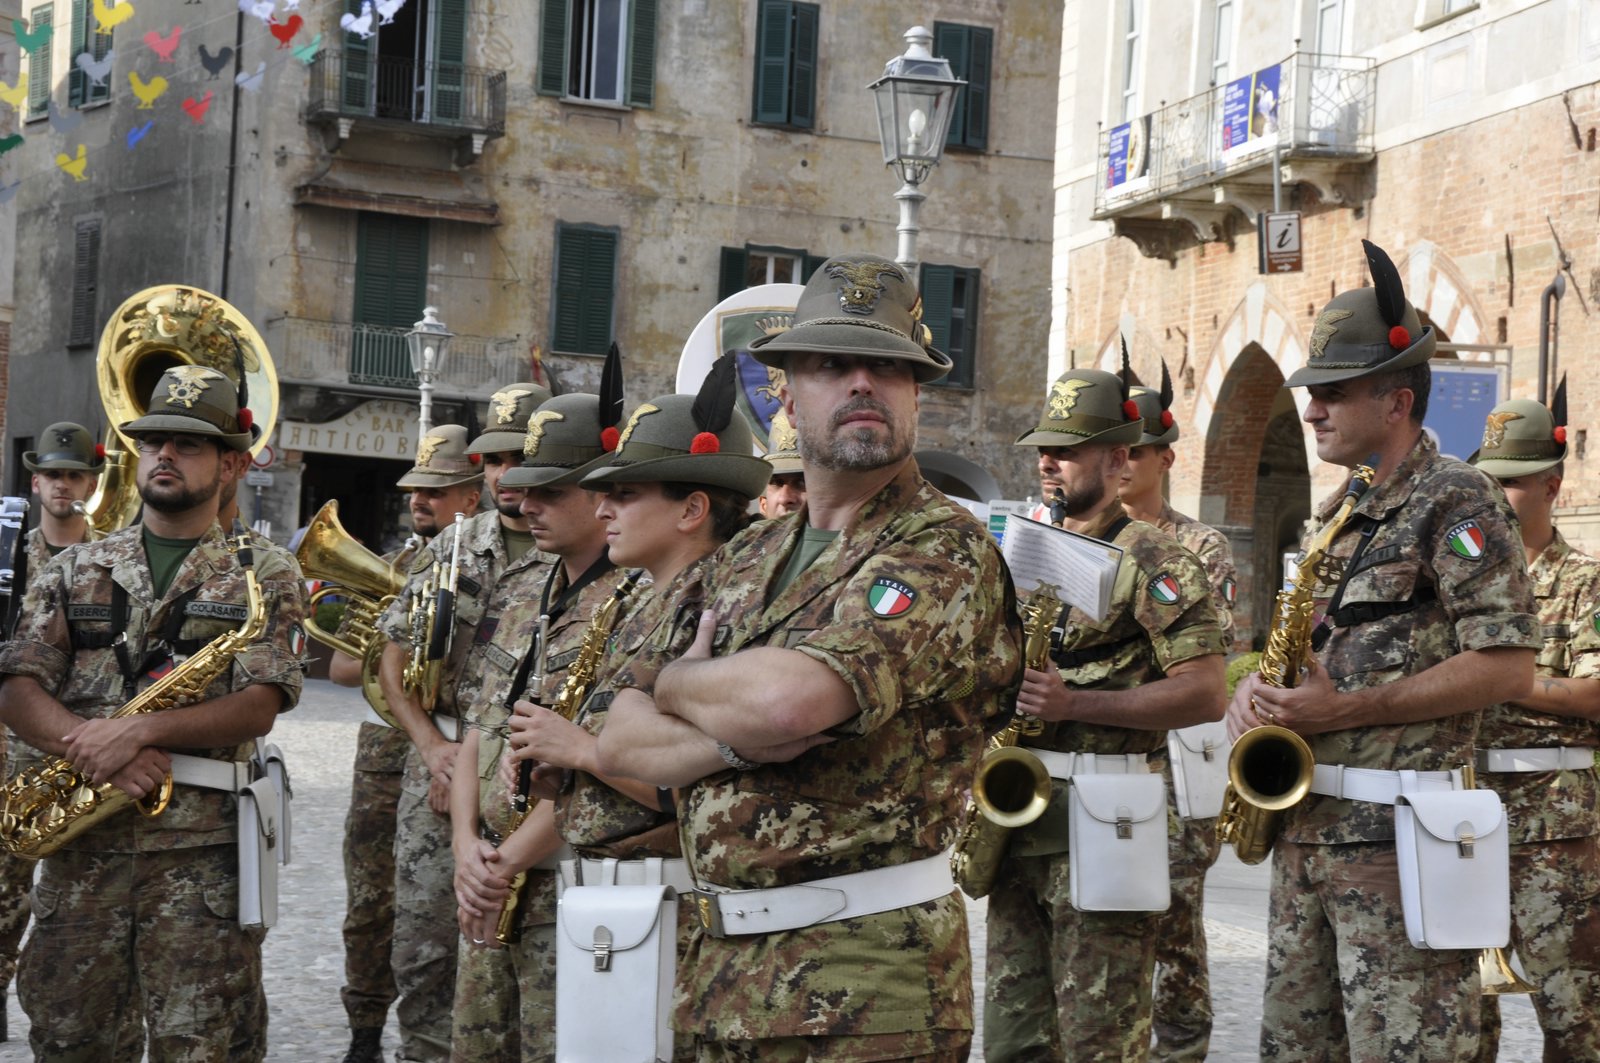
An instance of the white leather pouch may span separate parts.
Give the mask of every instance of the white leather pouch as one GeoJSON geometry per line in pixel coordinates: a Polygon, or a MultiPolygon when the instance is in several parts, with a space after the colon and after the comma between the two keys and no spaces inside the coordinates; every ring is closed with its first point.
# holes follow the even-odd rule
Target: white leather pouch
{"type": "Polygon", "coordinates": [[[1168,858],[1167,804],[1164,779],[1158,774],[1074,774],[1070,780],[1069,807],[1070,867],[1070,902],[1081,911],[1165,911],[1171,903],[1168,858]]]}
{"type": "Polygon", "coordinates": [[[262,744],[258,739],[256,759],[258,764],[257,775],[263,776],[271,781],[277,793],[279,802],[279,839],[276,849],[279,864],[285,866],[291,862],[292,817],[291,813],[292,787],[288,770],[281,749],[275,744],[262,744]]]}
{"type": "Polygon", "coordinates": [[[242,928],[269,928],[276,923],[278,915],[278,848],[281,843],[278,792],[269,778],[259,778],[237,792],[238,824],[239,903],[238,921],[242,928]]]}
{"type": "Polygon", "coordinates": [[[569,886],[558,901],[556,1063],[649,1063],[672,1060],[673,1044],[670,1016],[676,961],[677,898],[670,886],[569,886]]]}
{"type": "Polygon", "coordinates": [[[1509,841],[1504,810],[1498,795],[1485,789],[1406,794],[1404,780],[1395,807],[1396,844],[1404,918],[1408,938],[1414,947],[1431,949],[1477,949],[1506,946],[1510,930],[1509,841]]]}
{"type": "Polygon", "coordinates": [[[1168,731],[1168,747],[1176,804],[1179,815],[1185,819],[1213,818],[1220,814],[1226,787],[1230,745],[1225,721],[1216,721],[1168,731]]]}

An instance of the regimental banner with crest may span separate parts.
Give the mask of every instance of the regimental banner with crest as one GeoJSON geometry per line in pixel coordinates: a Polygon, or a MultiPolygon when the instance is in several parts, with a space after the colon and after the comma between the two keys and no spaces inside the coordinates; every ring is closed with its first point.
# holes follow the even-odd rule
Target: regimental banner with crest
{"type": "Polygon", "coordinates": [[[759,364],[749,353],[749,343],[760,337],[789,329],[803,285],[788,283],[760,285],[738,292],[717,304],[692,330],[681,355],[674,389],[681,394],[695,394],[714,361],[725,351],[736,351],[738,403],[763,451],[767,450],[773,415],[780,409],[779,392],[783,383],[782,371],[759,364]]]}

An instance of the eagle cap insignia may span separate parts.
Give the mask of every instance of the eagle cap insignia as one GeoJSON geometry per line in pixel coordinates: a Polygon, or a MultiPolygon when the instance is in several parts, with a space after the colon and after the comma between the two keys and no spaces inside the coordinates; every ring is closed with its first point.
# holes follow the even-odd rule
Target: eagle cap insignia
{"type": "Polygon", "coordinates": [[[418,446],[416,461],[419,466],[428,466],[437,451],[446,441],[444,437],[430,435],[423,438],[418,446]]]}
{"type": "Polygon", "coordinates": [[[1093,381],[1070,379],[1057,381],[1053,384],[1048,402],[1047,416],[1054,420],[1066,420],[1074,408],[1081,392],[1095,385],[1093,381]]]}
{"type": "Polygon", "coordinates": [[[1507,411],[1500,413],[1492,413],[1487,417],[1485,430],[1481,445],[1484,450],[1498,449],[1504,442],[1507,426],[1513,420],[1523,419],[1522,415],[1513,411],[1507,411]]]}
{"type": "Polygon", "coordinates": [[[649,403],[643,403],[635,410],[619,439],[617,448],[619,452],[627,443],[641,419],[650,414],[661,412],[659,408],[649,403]]]}
{"type": "Polygon", "coordinates": [[[169,382],[167,387],[168,403],[181,405],[187,409],[192,409],[196,403],[209,388],[215,372],[202,366],[190,365],[181,365],[168,369],[169,382]]]}
{"type": "Polygon", "coordinates": [[[1326,345],[1338,331],[1337,327],[1339,322],[1354,316],[1354,311],[1346,309],[1327,309],[1317,318],[1312,331],[1309,358],[1314,359],[1324,358],[1326,345]]]}
{"type": "Polygon", "coordinates": [[[61,430],[57,432],[58,445],[62,447],[71,447],[74,441],[74,433],[70,430],[61,430]]]}
{"type": "Polygon", "coordinates": [[[523,452],[526,457],[535,457],[539,449],[547,423],[566,420],[564,415],[554,410],[545,410],[534,414],[530,417],[524,441],[523,452]]]}
{"type": "Polygon", "coordinates": [[[533,394],[530,389],[511,388],[494,393],[490,400],[493,414],[497,424],[512,424],[521,399],[533,394]]]}
{"type": "Polygon", "coordinates": [[[830,277],[846,281],[839,289],[839,299],[842,310],[848,313],[863,315],[872,315],[879,297],[886,289],[879,279],[885,275],[904,282],[906,276],[897,266],[883,261],[874,260],[860,263],[836,262],[829,265],[827,272],[830,277]]]}

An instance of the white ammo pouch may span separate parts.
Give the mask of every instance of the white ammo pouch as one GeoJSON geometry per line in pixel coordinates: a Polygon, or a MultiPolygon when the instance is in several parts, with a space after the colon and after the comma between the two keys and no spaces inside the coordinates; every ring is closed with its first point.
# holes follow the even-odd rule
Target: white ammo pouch
{"type": "Polygon", "coordinates": [[[1480,949],[1506,946],[1510,932],[1509,838],[1506,818],[1499,795],[1489,790],[1458,790],[1439,792],[1415,792],[1415,772],[1400,771],[1400,794],[1395,800],[1395,836],[1406,933],[1413,947],[1431,949],[1480,949]]]}
{"type": "Polygon", "coordinates": [[[558,902],[557,929],[556,1063],[665,1063],[673,1058],[673,1037],[670,1021],[676,954],[677,897],[673,888],[665,885],[591,885],[566,887],[558,902]]]}
{"type": "Polygon", "coordinates": [[[241,927],[266,929],[276,924],[278,913],[278,868],[289,860],[287,810],[290,793],[288,776],[278,747],[258,744],[253,758],[245,761],[227,761],[177,754],[171,756],[174,783],[234,793],[238,812],[237,835],[239,878],[238,920],[241,927]]]}
{"type": "Polygon", "coordinates": [[[1168,731],[1168,746],[1175,799],[1179,815],[1186,820],[1213,818],[1219,816],[1228,780],[1229,743],[1226,722],[1218,721],[1168,731]]]}
{"type": "Polygon", "coordinates": [[[1166,785],[1161,775],[1150,773],[1143,757],[1097,757],[1079,757],[1069,782],[1070,903],[1079,911],[1164,912],[1170,905],[1166,785]],[[1118,774],[1112,766],[1118,762],[1125,762],[1118,774]]]}

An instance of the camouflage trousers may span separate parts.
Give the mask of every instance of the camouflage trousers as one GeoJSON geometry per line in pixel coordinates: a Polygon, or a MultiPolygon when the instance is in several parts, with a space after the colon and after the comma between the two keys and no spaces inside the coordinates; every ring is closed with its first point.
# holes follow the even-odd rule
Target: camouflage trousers
{"type": "Polygon", "coordinates": [[[30,895],[38,862],[7,854],[0,853],[0,999],[10,984],[16,970],[18,954],[31,912],[30,895]]]}
{"type": "MultiPolygon", "coordinates": [[[[528,1063],[553,1063],[555,1056],[556,927],[552,922],[540,925],[523,925],[519,941],[501,950],[478,946],[462,940],[459,945],[451,1058],[454,1063],[477,1063],[489,1060],[528,1063]]],[[[604,1008],[604,1001],[595,1001],[594,1007],[604,1008]]]]}
{"type": "Polygon", "coordinates": [[[860,1036],[820,1037],[794,1037],[716,1042],[696,1039],[693,1058],[699,1063],[962,1063],[968,1058],[972,1036],[970,1030],[935,1030],[860,1036]]]}
{"type": "Polygon", "coordinates": [[[1158,918],[1153,995],[1153,1023],[1156,1040],[1150,1058],[1168,1063],[1206,1059],[1213,1020],[1203,908],[1205,873],[1216,863],[1220,850],[1215,818],[1179,820],[1179,828],[1169,836],[1169,859],[1172,906],[1158,918]]]}
{"type": "Polygon", "coordinates": [[[1151,1035],[1151,986],[1158,913],[1080,912],[1069,903],[1069,854],[1006,858],[989,899],[983,1050],[988,1063],[1026,1063],[1061,1060],[1131,1061],[1146,1059],[1151,1035]]]}
{"type": "Polygon", "coordinates": [[[231,844],[144,853],[92,853],[67,850],[45,859],[33,897],[35,926],[22,955],[18,978],[19,999],[31,1022],[30,1044],[37,1060],[86,1063],[139,1058],[137,1047],[118,1037],[127,1017],[142,999],[151,1063],[233,1063],[262,1060],[266,1054],[267,1014],[261,979],[261,945],[266,932],[238,927],[237,851],[231,844]]]}
{"type": "Polygon", "coordinates": [[[454,867],[449,818],[430,809],[427,799],[428,771],[415,747],[407,755],[405,781],[397,808],[394,852],[396,871],[394,932],[391,963],[400,997],[396,1008],[401,1034],[400,1060],[440,1063],[449,1058],[459,932],[453,883],[454,867]]]}
{"type": "Polygon", "coordinates": [[[360,727],[353,769],[350,806],[345,822],[343,857],[347,891],[347,911],[342,925],[346,983],[340,994],[352,1029],[383,1027],[397,991],[391,960],[395,913],[395,872],[394,853],[397,810],[406,755],[412,744],[404,731],[364,721],[360,727]]]}
{"type": "Polygon", "coordinates": [[[1410,945],[1405,931],[1395,848],[1393,842],[1305,845],[1278,840],[1273,856],[1269,914],[1269,941],[1261,1040],[1262,1059],[1330,1063],[1366,1061],[1447,1063],[1474,1059],[1479,1037],[1479,988],[1476,950],[1419,950],[1410,945]]]}
{"type": "MultiPolygon", "coordinates": [[[[1511,846],[1512,943],[1529,981],[1537,987],[1532,999],[1544,1037],[1545,1061],[1600,1060],[1600,930],[1600,837],[1585,838],[1515,844],[1511,846]]],[[[1488,1061],[1496,1059],[1500,1029],[1498,997],[1482,996],[1484,1028],[1478,1059],[1488,1061]]]]}

